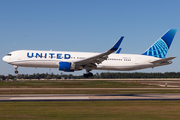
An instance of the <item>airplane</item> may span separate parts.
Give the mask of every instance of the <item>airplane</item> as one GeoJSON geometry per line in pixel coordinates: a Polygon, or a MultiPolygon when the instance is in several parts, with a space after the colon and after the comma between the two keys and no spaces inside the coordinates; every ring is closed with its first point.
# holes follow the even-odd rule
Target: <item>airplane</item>
{"type": "Polygon", "coordinates": [[[172,59],[177,58],[175,57],[170,57],[166,58],[166,55],[168,51],[176,33],[177,29],[169,29],[166,33],[161,36],[158,40],[143,53],[141,54],[119,54],[118,49],[124,37],[123,35],[115,44],[112,48],[107,51],[102,53],[82,52],[78,52],[56,51],[51,51],[29,50],[19,50],[10,52],[10,53],[3,57],[3,61],[4,61],[9,64],[14,65],[16,75],[18,73],[17,69],[19,66],[22,67],[33,67],[38,68],[36,67],[49,68],[57,68],[61,71],[68,72],[72,72],[85,69],[87,73],[84,74],[84,77],[87,78],[94,75],[89,71],[96,70],[106,70],[127,71],[136,70],[148,68],[153,68],[159,66],[168,65],[172,63],[172,59]],[[116,51],[118,52],[114,53],[112,53],[116,51]]]}

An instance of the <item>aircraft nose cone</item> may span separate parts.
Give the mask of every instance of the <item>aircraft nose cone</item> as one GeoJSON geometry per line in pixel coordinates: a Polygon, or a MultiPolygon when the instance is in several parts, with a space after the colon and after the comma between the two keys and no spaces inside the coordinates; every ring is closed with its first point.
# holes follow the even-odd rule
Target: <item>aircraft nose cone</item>
{"type": "Polygon", "coordinates": [[[8,62],[8,60],[7,56],[4,56],[3,59],[4,62],[8,62]]]}

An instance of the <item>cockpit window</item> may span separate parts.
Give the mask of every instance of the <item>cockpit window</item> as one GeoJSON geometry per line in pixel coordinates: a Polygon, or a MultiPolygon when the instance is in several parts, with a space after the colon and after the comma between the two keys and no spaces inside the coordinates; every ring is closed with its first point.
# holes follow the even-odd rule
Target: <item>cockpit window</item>
{"type": "Polygon", "coordinates": [[[7,56],[11,56],[13,54],[7,54],[7,56]]]}

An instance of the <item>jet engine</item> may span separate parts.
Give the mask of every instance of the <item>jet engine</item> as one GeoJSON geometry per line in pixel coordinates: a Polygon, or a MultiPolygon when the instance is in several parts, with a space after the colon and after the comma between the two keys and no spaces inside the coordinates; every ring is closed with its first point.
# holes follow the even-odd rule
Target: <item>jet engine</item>
{"type": "Polygon", "coordinates": [[[74,66],[71,62],[59,62],[59,70],[67,72],[74,72],[75,67],[74,66]]]}

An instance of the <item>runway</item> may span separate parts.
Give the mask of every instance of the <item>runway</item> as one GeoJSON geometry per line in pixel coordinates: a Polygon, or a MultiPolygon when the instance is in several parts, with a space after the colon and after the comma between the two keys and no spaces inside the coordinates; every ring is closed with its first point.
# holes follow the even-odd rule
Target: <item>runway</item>
{"type": "Polygon", "coordinates": [[[21,94],[23,95],[0,95],[0,102],[4,102],[23,101],[127,101],[144,100],[180,100],[180,94],[35,94],[25,95],[21,94]]]}
{"type": "Polygon", "coordinates": [[[153,89],[160,90],[180,90],[180,88],[171,88],[165,87],[163,88],[0,88],[0,90],[155,90],[153,89]]]}

